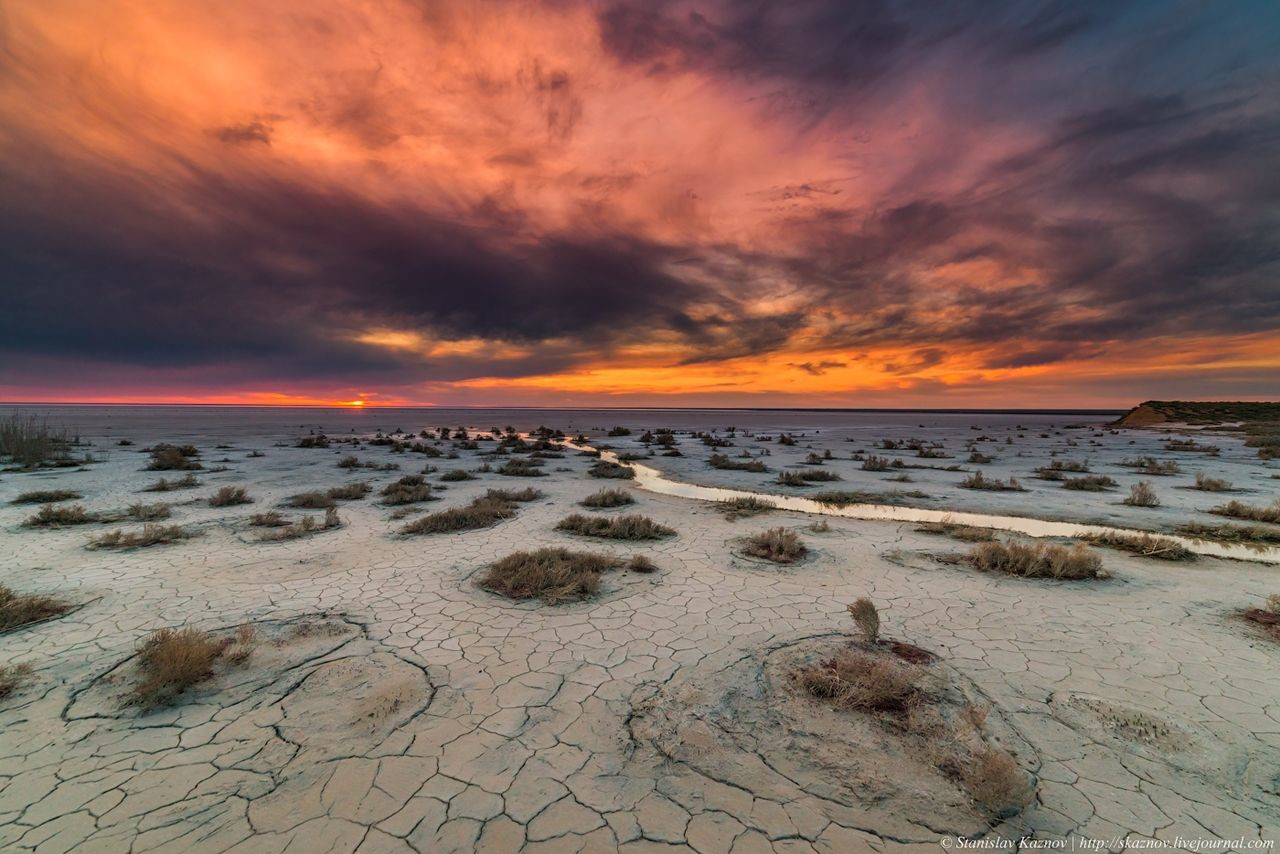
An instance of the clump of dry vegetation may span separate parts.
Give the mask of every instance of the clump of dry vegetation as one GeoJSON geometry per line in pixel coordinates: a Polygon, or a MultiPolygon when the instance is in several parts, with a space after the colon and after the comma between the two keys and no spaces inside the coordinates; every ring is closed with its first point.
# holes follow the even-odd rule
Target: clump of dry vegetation
{"type": "Polygon", "coordinates": [[[314,490],[289,496],[284,502],[285,506],[303,509],[328,509],[336,506],[336,499],[329,495],[327,491],[314,490]]]}
{"type": "Polygon", "coordinates": [[[250,517],[249,525],[255,527],[283,527],[290,524],[289,520],[279,512],[274,510],[263,513],[255,514],[250,517]]]}
{"type": "Polygon", "coordinates": [[[1006,481],[995,478],[988,478],[981,472],[975,472],[960,482],[959,487],[970,489],[993,491],[1025,491],[1025,489],[1015,478],[1011,477],[1006,481]]]}
{"type": "Polygon", "coordinates": [[[298,522],[280,524],[275,522],[271,524],[255,523],[260,527],[267,528],[259,536],[259,542],[275,542],[289,540],[307,536],[311,534],[340,527],[342,523],[334,506],[325,509],[325,514],[322,521],[317,521],[317,517],[311,516],[304,516],[298,522]]]}
{"type": "Polygon", "coordinates": [[[602,460],[589,467],[587,474],[592,477],[606,479],[631,479],[635,477],[635,472],[632,467],[602,460]]]}
{"type": "Polygon", "coordinates": [[[5,458],[22,468],[34,468],[52,464],[57,465],[68,461],[74,439],[66,428],[53,426],[45,418],[34,415],[25,415],[16,412],[0,422],[0,458],[5,458]]]}
{"type": "Polygon", "coordinates": [[[165,628],[155,631],[144,639],[138,648],[137,663],[140,678],[134,686],[129,702],[149,709],[170,704],[186,691],[210,678],[219,659],[224,659],[233,664],[241,664],[249,658],[257,644],[253,627],[243,626],[234,637],[219,638],[208,632],[191,627],[179,629],[165,628]]]}
{"type": "Polygon", "coordinates": [[[223,486],[209,498],[209,505],[213,507],[221,507],[241,505],[254,502],[252,498],[248,495],[246,489],[242,487],[223,486]]]}
{"type": "Polygon", "coordinates": [[[1259,526],[1240,526],[1228,524],[1211,525],[1195,522],[1181,524],[1176,530],[1179,534],[1194,539],[1208,540],[1232,544],[1237,543],[1251,546],[1264,547],[1280,545],[1280,530],[1259,526]]]}
{"type": "Polygon", "coordinates": [[[395,506],[437,500],[437,496],[433,495],[431,485],[426,482],[423,475],[407,475],[388,485],[380,493],[382,497],[381,504],[388,506],[395,506]]]}
{"type": "Polygon", "coordinates": [[[635,500],[629,491],[615,488],[604,488],[584,498],[580,503],[583,506],[591,508],[613,508],[632,504],[635,500]]]}
{"type": "Polygon", "coordinates": [[[506,476],[523,477],[539,477],[546,476],[546,472],[541,469],[542,461],[537,459],[523,459],[517,458],[508,461],[496,470],[497,474],[506,476]]]}
{"type": "Polygon", "coordinates": [[[1102,533],[1081,535],[1080,537],[1096,545],[1122,550],[1144,557],[1175,561],[1195,560],[1195,553],[1176,541],[1165,537],[1154,536],[1146,533],[1138,534],[1129,534],[1116,531],[1102,533]]]}
{"type": "Polygon", "coordinates": [[[880,640],[880,616],[873,602],[864,597],[847,606],[862,639],[840,649],[819,664],[798,668],[792,675],[793,683],[807,694],[842,709],[879,716],[887,725],[920,742],[920,748],[939,770],[962,786],[976,805],[993,817],[1011,817],[1031,801],[1034,791],[1031,781],[1009,752],[990,745],[983,731],[990,708],[967,703],[949,718],[943,715],[948,703],[939,689],[942,678],[929,669],[934,656],[912,645],[880,640]]]}
{"type": "Polygon", "coordinates": [[[514,517],[517,513],[516,503],[532,501],[542,497],[542,492],[529,488],[522,490],[506,490],[492,489],[474,499],[467,506],[451,508],[424,516],[401,527],[401,534],[424,534],[451,533],[488,528],[503,520],[514,517]]]}
{"type": "Polygon", "coordinates": [[[724,470],[731,470],[761,473],[768,471],[767,467],[762,461],[755,459],[744,459],[736,460],[724,454],[713,454],[708,460],[708,464],[713,468],[724,470]]]}
{"type": "Polygon", "coordinates": [[[77,500],[83,498],[82,494],[69,490],[44,490],[42,491],[30,491],[22,493],[12,500],[11,504],[43,504],[73,500],[77,500]]]}
{"type": "Polygon", "coordinates": [[[632,514],[615,517],[590,516],[582,514],[573,514],[564,518],[556,525],[556,529],[577,535],[609,539],[630,540],[657,539],[674,535],[675,530],[662,525],[645,516],[632,514]]]}
{"type": "Polygon", "coordinates": [[[1141,473],[1152,476],[1171,476],[1181,473],[1181,466],[1175,461],[1170,460],[1164,461],[1147,456],[1122,460],[1120,466],[1138,469],[1141,473]]]}
{"type": "Polygon", "coordinates": [[[119,529],[103,534],[90,542],[92,548],[137,548],[177,542],[190,538],[191,535],[179,526],[168,526],[146,523],[140,531],[128,532],[119,529]]]}
{"type": "Polygon", "coordinates": [[[29,664],[22,663],[14,665],[0,665],[0,700],[5,699],[28,683],[32,679],[33,670],[29,664]]]}
{"type": "Polygon", "coordinates": [[[964,525],[946,521],[940,522],[925,522],[916,527],[917,532],[947,536],[959,540],[969,542],[989,542],[995,539],[995,529],[985,527],[964,525]]]}
{"type": "Polygon", "coordinates": [[[1140,481],[1131,486],[1130,495],[1121,502],[1128,506],[1151,507],[1156,507],[1161,504],[1151,483],[1147,481],[1140,481]]]}
{"type": "Polygon", "coordinates": [[[1117,482],[1109,476],[1103,475],[1087,475],[1080,477],[1064,478],[1061,482],[1063,488],[1080,491],[1099,492],[1117,486],[1117,482]]]}
{"type": "Polygon", "coordinates": [[[446,472],[440,476],[440,480],[444,482],[458,482],[478,479],[475,475],[463,469],[455,469],[446,472]]]}
{"type": "Polygon", "coordinates": [[[147,469],[156,471],[167,470],[197,470],[202,468],[201,464],[193,458],[198,456],[198,450],[192,445],[177,446],[163,443],[153,446],[149,451],[151,459],[147,469]]]}
{"type": "Polygon", "coordinates": [[[366,482],[361,481],[359,482],[354,482],[331,488],[327,492],[328,496],[336,500],[357,500],[363,498],[372,491],[372,487],[366,482]]]}
{"type": "Polygon", "coordinates": [[[69,610],[71,606],[67,603],[54,597],[37,594],[20,594],[0,583],[0,632],[6,632],[21,626],[60,615],[69,610]]]}
{"type": "Polygon", "coordinates": [[[1071,580],[1109,577],[1098,555],[1082,544],[1066,547],[1050,544],[1031,545],[1014,542],[989,542],[976,544],[968,555],[968,561],[978,569],[1032,578],[1047,578],[1071,580]]]}
{"type": "Polygon", "coordinates": [[[658,571],[659,567],[649,558],[643,555],[635,555],[627,562],[627,569],[632,572],[647,574],[658,571]]]}
{"type": "Polygon", "coordinates": [[[576,552],[561,548],[544,548],[531,552],[516,552],[490,565],[477,581],[478,586],[495,593],[519,600],[537,598],[549,604],[586,599],[598,591],[604,573],[617,567],[618,561],[608,556],[591,553],[576,552]]]}
{"type": "Polygon", "coordinates": [[[747,538],[743,546],[743,552],[748,555],[784,564],[793,563],[806,555],[808,550],[798,535],[781,527],[777,527],[758,533],[747,538]]]}
{"type": "Polygon", "coordinates": [[[1266,601],[1266,606],[1262,608],[1247,609],[1240,612],[1240,617],[1263,628],[1272,639],[1280,641],[1280,594],[1271,594],[1266,601]]]}
{"type": "Polygon", "coordinates": [[[836,472],[820,469],[806,469],[795,471],[785,471],[780,473],[777,481],[780,485],[793,486],[807,486],[814,482],[825,482],[842,480],[836,472]]]}
{"type": "Polygon", "coordinates": [[[36,514],[26,519],[22,524],[26,527],[59,527],[94,523],[100,521],[99,515],[88,511],[80,504],[60,507],[52,504],[46,504],[39,509],[36,514]]]}
{"type": "Polygon", "coordinates": [[[727,520],[733,521],[739,518],[744,518],[768,513],[777,509],[775,504],[769,501],[754,497],[746,496],[726,500],[719,503],[719,508],[727,520]]]}
{"type": "Polygon", "coordinates": [[[1085,473],[1089,471],[1088,461],[1055,460],[1048,465],[1039,467],[1035,469],[1036,476],[1041,479],[1058,481],[1063,479],[1066,473],[1085,473]]]}
{"type": "Polygon", "coordinates": [[[196,487],[200,485],[200,481],[192,474],[188,474],[173,480],[168,480],[162,477],[153,484],[142,491],[150,492],[165,492],[196,487]]]}
{"type": "Polygon", "coordinates": [[[1224,492],[1231,491],[1233,487],[1232,483],[1224,479],[1215,478],[1207,476],[1202,471],[1196,474],[1195,484],[1192,488],[1197,490],[1211,492],[1224,492]]]}
{"type": "Polygon", "coordinates": [[[861,470],[872,472],[882,472],[889,471],[893,468],[888,458],[874,455],[868,455],[861,465],[861,470]]]}
{"type": "Polygon", "coordinates": [[[1243,520],[1273,524],[1280,524],[1280,498],[1270,505],[1266,506],[1251,505],[1237,500],[1233,500],[1209,510],[1212,514],[1243,520]]]}
{"type": "Polygon", "coordinates": [[[146,522],[158,521],[171,517],[171,509],[169,505],[161,502],[152,504],[136,503],[130,505],[126,512],[127,516],[135,521],[146,522]]]}

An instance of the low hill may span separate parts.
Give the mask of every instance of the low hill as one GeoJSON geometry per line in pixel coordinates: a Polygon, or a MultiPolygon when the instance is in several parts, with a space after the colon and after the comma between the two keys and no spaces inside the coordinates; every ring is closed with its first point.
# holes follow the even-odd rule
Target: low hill
{"type": "Polygon", "coordinates": [[[1259,422],[1280,421],[1280,402],[1146,401],[1135,407],[1115,422],[1115,426],[1132,427],[1145,427],[1171,422],[1193,424],[1217,424],[1231,422],[1259,422]]]}

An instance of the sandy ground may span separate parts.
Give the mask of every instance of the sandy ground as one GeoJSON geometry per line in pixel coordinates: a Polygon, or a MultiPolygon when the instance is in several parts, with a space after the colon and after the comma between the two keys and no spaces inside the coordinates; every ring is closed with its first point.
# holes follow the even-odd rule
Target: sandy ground
{"type": "MultiPolygon", "coordinates": [[[[83,471],[3,475],[0,484],[1,581],[19,591],[60,594],[83,606],[63,617],[0,635],[0,663],[31,663],[33,682],[0,704],[0,849],[19,851],[607,851],[687,847],[699,851],[936,851],[943,835],[1277,839],[1280,826],[1280,646],[1232,615],[1280,590],[1280,569],[1260,564],[1209,559],[1175,565],[1105,551],[1109,582],[1062,583],[990,576],[933,559],[966,546],[898,524],[831,519],[829,532],[810,532],[814,517],[782,512],[729,522],[712,505],[636,492],[636,510],[678,530],[676,538],[645,544],[596,543],[556,532],[553,524],[605,483],[585,476],[588,458],[548,459],[548,476],[454,482],[423,513],[461,504],[490,487],[535,486],[547,494],[490,530],[404,539],[375,495],[339,506],[344,527],[286,543],[256,543],[244,522],[294,493],[367,478],[378,487],[429,462],[443,470],[479,464],[467,451],[457,461],[362,448],[361,459],[399,462],[401,472],[343,471],[335,463],[350,450],[277,447],[280,435],[204,451],[204,466],[228,465],[188,492],[139,493],[162,473],[146,472],[142,445],[172,436],[134,436],[138,443],[83,471]],[[892,741],[860,721],[863,766],[835,766],[803,726],[805,704],[830,717],[775,673],[786,650],[852,630],[844,605],[862,594],[881,605],[886,634],[931,649],[969,692],[991,704],[1000,739],[1038,781],[1036,800],[1020,815],[990,829],[938,780],[915,779],[892,741]],[[277,641],[162,712],[121,707],[120,686],[140,639],[157,627],[185,624],[220,630],[250,621],[277,641]],[[475,571],[514,550],[544,545],[651,556],[662,570],[653,576],[611,574],[596,601],[556,606],[507,602],[471,584],[475,571]],[[22,490],[79,489],[89,509],[113,510],[138,501],[172,501],[174,520],[200,535],[184,543],[120,552],[86,550],[88,538],[116,525],[32,531],[20,524],[34,509],[7,503],[22,490]],[[740,537],[777,524],[798,530],[814,553],[785,569],[737,555],[740,537]],[[246,486],[256,503],[219,509],[193,502],[228,484],[246,486]]],[[[1031,507],[1049,517],[1166,524],[1223,499],[1180,489],[1200,468],[1256,491],[1246,500],[1270,501],[1271,472],[1226,438],[1221,458],[1155,453],[1187,462],[1180,477],[1155,479],[1167,506],[1153,512],[1109,505],[1121,495],[1076,494],[1028,476],[1049,457],[1029,439],[986,470],[1023,479],[1031,494],[970,494],[946,485],[964,475],[913,469],[916,484],[886,484],[846,458],[865,442],[813,437],[814,449],[831,448],[844,481],[817,488],[920,488],[939,497],[924,505],[1016,512],[1031,507]]],[[[1162,449],[1157,434],[1091,434],[1045,439],[1126,484],[1138,478],[1104,460],[1162,449]]],[[[700,482],[738,486],[773,478],[707,469],[705,448],[682,437],[686,458],[659,459],[665,470],[700,482]]],[[[769,465],[797,462],[810,449],[774,447],[769,465]]]]}

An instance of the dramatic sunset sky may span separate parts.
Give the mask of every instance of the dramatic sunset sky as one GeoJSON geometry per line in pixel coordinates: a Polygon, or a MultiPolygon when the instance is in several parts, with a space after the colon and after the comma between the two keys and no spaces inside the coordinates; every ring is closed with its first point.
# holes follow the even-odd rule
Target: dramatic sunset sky
{"type": "Polygon", "coordinates": [[[1280,2],[821,0],[794,2],[536,2],[400,0],[5,0],[0,5],[0,400],[491,405],[1124,406],[1145,398],[1280,398],[1280,2]]]}

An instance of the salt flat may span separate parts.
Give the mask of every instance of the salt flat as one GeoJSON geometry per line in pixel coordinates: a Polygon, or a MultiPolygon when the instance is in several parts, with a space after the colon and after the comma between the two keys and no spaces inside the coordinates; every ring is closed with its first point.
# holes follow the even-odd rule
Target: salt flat
{"type": "MultiPolygon", "coordinates": [[[[1276,839],[1280,831],[1280,690],[1272,677],[1280,645],[1234,614],[1280,591],[1276,566],[1204,557],[1182,564],[1099,549],[1111,579],[1075,583],[987,574],[949,558],[969,545],[915,530],[916,525],[831,518],[783,512],[730,521],[715,505],[632,490],[634,510],[676,530],[676,536],[642,543],[587,540],[554,529],[592,491],[629,484],[586,476],[595,459],[572,452],[545,460],[543,477],[505,477],[493,472],[439,486],[439,473],[482,464],[472,449],[451,460],[374,446],[293,447],[299,435],[269,431],[257,436],[200,436],[200,487],[165,493],[139,492],[166,472],[145,471],[144,446],[185,436],[136,434],[128,448],[94,436],[102,460],[81,470],[5,474],[0,482],[1,582],[19,591],[61,595],[77,607],[66,615],[0,635],[0,662],[32,664],[32,680],[0,704],[0,849],[52,851],[572,851],[687,847],[696,851],[933,850],[944,835],[1276,839]],[[836,727],[841,720],[786,680],[787,658],[840,643],[854,631],[844,606],[863,595],[880,606],[885,635],[932,651],[956,691],[991,708],[989,731],[1035,782],[1035,799],[1018,815],[990,818],[906,756],[896,733],[865,726],[856,755],[824,751],[806,729],[806,708],[836,727]],[[157,627],[189,625],[218,630],[256,623],[262,644],[243,667],[225,669],[166,708],[147,712],[122,701],[138,642],[157,627]],[[474,585],[478,571],[507,554],[545,545],[654,560],[656,574],[608,573],[594,598],[562,604],[506,600],[474,585]],[[124,523],[35,530],[21,526],[36,508],[8,503],[23,490],[76,489],[89,510],[110,511],[139,501],[171,503],[174,523],[198,536],[173,544],[118,551],[86,549],[89,539],[124,523]],[[281,543],[259,542],[248,517],[279,507],[289,495],[357,480],[375,486],[369,498],[338,503],[341,527],[281,543]],[[458,534],[406,537],[396,533],[408,518],[464,504],[489,489],[531,486],[545,493],[493,527],[458,534]],[[377,502],[380,487],[429,464],[439,497],[400,521],[377,502]],[[777,525],[800,533],[810,553],[785,567],[743,556],[743,537],[777,525]],[[211,508],[205,499],[222,485],[244,486],[253,504],[211,508]],[[338,469],[338,460],[353,453],[365,462],[399,464],[398,471],[338,469]]],[[[954,487],[963,474],[910,468],[914,484],[887,483],[849,458],[859,448],[876,454],[872,436],[810,431],[788,448],[736,436],[726,454],[769,447],[767,475],[708,469],[708,449],[688,435],[677,436],[683,456],[645,460],[679,479],[767,491],[778,472],[829,449],[841,481],[817,489],[922,489],[926,506],[1119,523],[1158,531],[1222,500],[1181,488],[1199,468],[1235,479],[1255,504],[1272,500],[1278,480],[1232,438],[1214,437],[1221,456],[1183,455],[1183,475],[1156,479],[1163,506],[1149,510],[1118,505],[1134,476],[1114,464],[1124,454],[1169,457],[1159,433],[1064,427],[1009,425],[933,435],[954,459],[919,459],[920,464],[963,464],[965,440],[990,432],[991,475],[1021,479],[1029,493],[976,493],[954,487]],[[1082,495],[1030,477],[1032,468],[1069,455],[1116,476],[1118,489],[1082,495]]],[[[638,428],[628,437],[591,437],[624,452],[642,452],[638,428]]]]}

